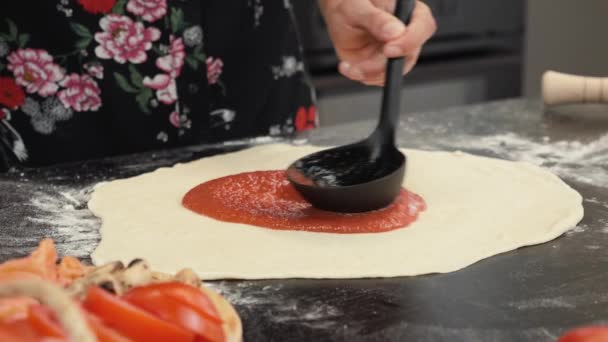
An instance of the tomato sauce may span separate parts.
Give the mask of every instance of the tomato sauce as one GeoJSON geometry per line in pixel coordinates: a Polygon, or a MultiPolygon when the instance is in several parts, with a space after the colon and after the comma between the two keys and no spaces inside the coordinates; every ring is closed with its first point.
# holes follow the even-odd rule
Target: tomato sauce
{"type": "Polygon", "coordinates": [[[182,202],[183,206],[197,213],[222,221],[246,224],[278,230],[292,230],[313,232],[350,234],[355,233],[376,233],[389,231],[405,227],[414,222],[426,206],[424,200],[418,195],[403,189],[394,203],[383,209],[366,213],[346,214],[325,211],[315,208],[302,197],[286,178],[285,171],[256,171],[223,177],[206,182],[195,187],[185,195],[182,202]]]}

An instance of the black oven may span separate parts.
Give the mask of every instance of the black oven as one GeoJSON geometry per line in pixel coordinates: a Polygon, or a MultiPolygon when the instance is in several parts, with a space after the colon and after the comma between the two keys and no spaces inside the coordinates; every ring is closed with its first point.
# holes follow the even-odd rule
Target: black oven
{"type": "MultiPolygon", "coordinates": [[[[417,66],[405,79],[403,97],[403,111],[435,110],[445,107],[519,96],[522,88],[523,52],[525,29],[525,10],[526,4],[524,0],[424,0],[432,8],[438,24],[438,32],[425,46],[417,66]]],[[[374,87],[366,87],[341,77],[337,72],[337,60],[321,16],[314,0],[297,0],[292,2],[295,8],[309,69],[318,92],[321,125],[332,125],[362,119],[373,119],[377,114],[381,97],[380,90],[374,87]]]]}
{"type": "MultiPolygon", "coordinates": [[[[424,48],[422,62],[427,58],[453,57],[457,55],[481,53],[520,51],[521,47],[524,29],[524,0],[424,0],[432,9],[438,24],[438,32],[424,48]]],[[[300,29],[301,38],[307,56],[310,69],[315,73],[336,67],[337,62],[324,22],[315,1],[305,0],[293,1],[300,29]]]]}

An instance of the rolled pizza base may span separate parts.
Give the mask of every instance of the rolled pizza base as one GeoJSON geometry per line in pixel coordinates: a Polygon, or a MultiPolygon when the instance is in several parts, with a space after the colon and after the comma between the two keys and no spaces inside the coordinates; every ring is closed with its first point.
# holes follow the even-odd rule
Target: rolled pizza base
{"type": "Polygon", "coordinates": [[[253,226],[218,221],[187,210],[181,204],[184,194],[200,183],[228,175],[251,171],[285,169],[294,159],[319,150],[319,147],[274,144],[256,147],[233,153],[206,158],[126,179],[100,184],[96,187],[88,206],[102,220],[101,241],[92,256],[95,263],[100,264],[113,260],[127,261],[136,258],[146,258],[154,268],[171,274],[186,264],[204,279],[333,278],[359,278],[409,276],[456,271],[483,259],[524,246],[542,243],[556,238],[577,224],[583,217],[582,197],[552,173],[533,165],[456,153],[403,150],[408,159],[405,187],[423,197],[428,207],[415,222],[406,228],[378,234],[335,234],[272,230],[253,226]]]}

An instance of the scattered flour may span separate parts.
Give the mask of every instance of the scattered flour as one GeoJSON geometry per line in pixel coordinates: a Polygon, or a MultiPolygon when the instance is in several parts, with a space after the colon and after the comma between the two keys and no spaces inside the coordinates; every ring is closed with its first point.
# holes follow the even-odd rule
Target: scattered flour
{"type": "Polygon", "coordinates": [[[80,205],[81,203],[81,202],[68,192],[59,192],[60,195],[70,202],[75,205],[80,205]]]}
{"type": "MultiPolygon", "coordinates": [[[[331,327],[336,323],[330,318],[334,318],[342,316],[342,312],[337,308],[320,301],[312,301],[291,296],[282,291],[283,285],[265,286],[261,286],[253,282],[248,281],[240,282],[236,284],[224,281],[220,282],[207,283],[206,285],[220,293],[229,301],[236,306],[240,313],[245,313],[251,309],[263,307],[267,319],[275,323],[285,323],[297,321],[299,323],[317,329],[326,329],[331,327]]],[[[263,310],[256,310],[257,313],[263,310]]]]}
{"type": "MultiPolygon", "coordinates": [[[[89,192],[85,190],[81,191],[69,190],[59,190],[55,193],[41,192],[36,193],[30,201],[30,205],[35,208],[35,214],[25,219],[57,231],[59,236],[69,237],[73,237],[75,242],[86,240],[95,241],[99,235],[98,229],[99,225],[99,220],[90,213],[87,208],[87,202],[89,198],[89,192]]],[[[80,244],[76,243],[64,243],[66,249],[62,251],[65,255],[82,255],[82,249],[80,244]]]]}
{"type": "Polygon", "coordinates": [[[536,299],[528,301],[517,302],[513,303],[509,303],[509,306],[513,307],[519,310],[540,309],[548,309],[569,308],[573,308],[576,306],[563,298],[543,298],[541,299],[536,299]]]}
{"type": "Polygon", "coordinates": [[[478,150],[482,149],[487,150],[505,159],[528,162],[544,167],[565,178],[588,184],[604,186],[608,183],[608,134],[597,139],[586,143],[578,141],[558,141],[552,142],[546,137],[540,141],[534,141],[528,138],[512,133],[490,136],[477,137],[468,135],[455,139],[450,138],[445,144],[451,148],[470,149],[478,150]]]}
{"type": "Polygon", "coordinates": [[[592,198],[585,198],[584,201],[590,203],[598,205],[605,208],[608,208],[608,202],[600,200],[594,197],[590,197],[592,198]]]}
{"type": "Polygon", "coordinates": [[[507,306],[515,308],[519,310],[552,309],[573,309],[577,307],[585,306],[589,305],[606,304],[608,303],[608,293],[589,292],[575,295],[543,298],[534,299],[526,301],[521,301],[508,303],[507,306]]]}
{"type": "Polygon", "coordinates": [[[579,225],[570,230],[571,231],[566,232],[566,235],[573,235],[579,233],[585,232],[589,227],[587,225],[583,224],[579,225]]]}

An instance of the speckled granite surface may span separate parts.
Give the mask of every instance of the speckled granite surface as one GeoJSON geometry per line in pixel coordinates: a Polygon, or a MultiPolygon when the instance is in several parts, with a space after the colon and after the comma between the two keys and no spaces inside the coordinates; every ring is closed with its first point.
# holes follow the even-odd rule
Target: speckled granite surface
{"type": "MultiPolygon", "coordinates": [[[[477,154],[515,160],[523,160],[548,167],[584,195],[586,216],[579,226],[559,239],[542,245],[522,249],[497,256],[451,274],[388,279],[336,280],[226,281],[212,283],[236,305],[244,320],[246,341],[552,341],[567,328],[586,323],[608,320],[608,170],[608,110],[599,109],[600,115],[587,115],[587,107],[581,107],[564,114],[546,113],[538,102],[525,100],[511,100],[434,112],[403,115],[399,137],[401,146],[425,149],[461,150],[477,154]]],[[[131,176],[176,163],[243,147],[244,142],[228,146],[198,147],[101,160],[36,170],[15,170],[0,176],[0,261],[26,254],[42,237],[54,237],[61,253],[87,258],[97,244],[99,223],[85,207],[91,186],[100,181],[131,176]]],[[[338,127],[318,130],[309,136],[310,143],[327,145],[345,143],[366,135],[373,126],[373,122],[358,122],[338,127]]],[[[252,143],[267,142],[263,138],[252,143]]]]}

